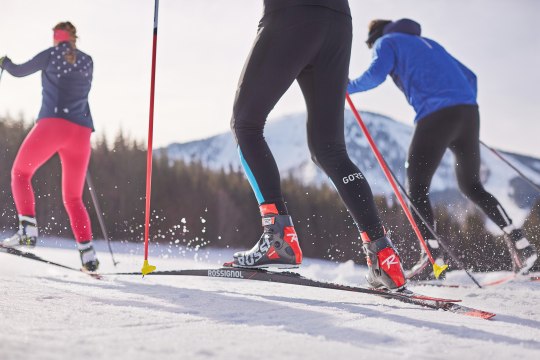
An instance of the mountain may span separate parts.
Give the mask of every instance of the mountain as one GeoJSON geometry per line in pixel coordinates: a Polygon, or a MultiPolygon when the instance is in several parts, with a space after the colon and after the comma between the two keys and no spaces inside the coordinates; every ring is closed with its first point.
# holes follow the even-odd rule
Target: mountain
{"type": "MultiPolygon", "coordinates": [[[[265,137],[274,155],[283,177],[291,176],[306,184],[329,184],[327,178],[321,170],[311,161],[306,140],[305,114],[293,114],[268,122],[265,131],[265,137]]],[[[512,169],[486,148],[482,146],[481,176],[487,190],[496,196],[516,223],[522,222],[539,195],[535,190],[512,169]]],[[[200,140],[183,143],[175,143],[158,150],[158,154],[165,154],[171,159],[180,159],[186,162],[197,161],[212,169],[239,169],[240,165],[235,142],[232,133],[228,132],[200,140]]],[[[381,153],[401,183],[405,184],[405,163],[409,145],[413,132],[413,127],[379,114],[362,111],[362,117],[381,153]]],[[[345,116],[345,134],[348,151],[351,158],[359,167],[368,180],[375,194],[389,196],[392,191],[352,113],[346,109],[345,116]]],[[[470,202],[466,201],[459,192],[453,169],[453,156],[448,150],[432,181],[431,196],[435,203],[451,203],[463,210],[471,206],[470,202]]],[[[540,159],[507,152],[500,152],[505,158],[536,183],[540,183],[540,159]]]]}

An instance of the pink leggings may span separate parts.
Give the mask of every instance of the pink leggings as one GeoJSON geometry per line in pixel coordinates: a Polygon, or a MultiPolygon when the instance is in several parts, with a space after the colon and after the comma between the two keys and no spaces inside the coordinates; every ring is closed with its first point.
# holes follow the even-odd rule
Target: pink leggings
{"type": "Polygon", "coordinates": [[[35,217],[35,199],[31,181],[32,177],[38,168],[58,152],[60,157],[62,169],[62,193],[64,205],[69,216],[73,233],[77,242],[92,240],[92,234],[89,216],[82,199],[86,173],[91,153],[90,138],[92,130],[60,118],[47,118],[39,121],[33,128],[25,139],[18,152],[12,170],[12,190],[18,214],[35,217]]]}

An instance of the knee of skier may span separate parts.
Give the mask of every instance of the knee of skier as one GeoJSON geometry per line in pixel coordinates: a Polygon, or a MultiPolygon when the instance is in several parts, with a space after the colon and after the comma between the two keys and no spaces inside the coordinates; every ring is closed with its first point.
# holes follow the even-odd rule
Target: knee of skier
{"type": "Polygon", "coordinates": [[[33,174],[31,170],[26,167],[18,165],[19,164],[14,164],[11,171],[11,178],[12,182],[22,180],[26,180],[31,178],[33,174]]]}
{"type": "Polygon", "coordinates": [[[344,160],[349,160],[348,155],[345,149],[340,147],[334,146],[310,146],[311,159],[321,169],[326,172],[328,169],[337,168],[339,164],[343,163],[344,160]]]}
{"type": "Polygon", "coordinates": [[[459,182],[459,186],[460,190],[465,196],[473,201],[477,199],[481,198],[485,190],[482,184],[478,182],[473,183],[469,183],[459,182]]]}
{"type": "Polygon", "coordinates": [[[264,120],[260,126],[258,121],[251,121],[247,118],[237,114],[233,114],[230,124],[231,130],[238,144],[239,144],[247,140],[253,140],[257,138],[262,138],[264,130],[264,120]]]}
{"type": "Polygon", "coordinates": [[[409,180],[408,185],[409,183],[408,190],[408,194],[412,201],[416,203],[425,201],[425,200],[429,195],[429,185],[414,182],[409,180]]]}
{"type": "Polygon", "coordinates": [[[84,204],[82,198],[82,196],[64,196],[63,202],[66,209],[69,212],[77,209],[84,208],[84,204]]]}

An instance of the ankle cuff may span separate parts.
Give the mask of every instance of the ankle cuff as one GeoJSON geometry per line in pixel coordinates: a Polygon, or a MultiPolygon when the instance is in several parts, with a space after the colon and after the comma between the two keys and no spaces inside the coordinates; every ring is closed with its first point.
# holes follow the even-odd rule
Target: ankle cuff
{"type": "Polygon", "coordinates": [[[79,250],[83,251],[93,247],[93,243],[92,240],[88,240],[88,241],[81,242],[77,242],[77,246],[79,250]]]}
{"type": "Polygon", "coordinates": [[[23,221],[33,225],[37,225],[36,218],[31,216],[27,216],[19,214],[18,217],[20,222],[22,223],[23,221]]]}

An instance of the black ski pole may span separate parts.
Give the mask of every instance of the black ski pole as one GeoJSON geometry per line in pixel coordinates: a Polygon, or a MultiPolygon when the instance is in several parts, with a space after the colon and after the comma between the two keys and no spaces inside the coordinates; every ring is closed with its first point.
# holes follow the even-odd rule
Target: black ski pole
{"type": "Polygon", "coordinates": [[[534,182],[516,167],[509,161],[504,157],[495,149],[489,146],[482,141],[480,141],[481,144],[488,149],[493,153],[501,160],[505,163],[510,167],[525,180],[535,189],[540,193],[540,186],[538,185],[534,182]]]}
{"type": "Polygon", "coordinates": [[[87,171],[86,179],[88,187],[89,188],[94,207],[97,214],[98,220],[102,233],[104,237],[107,242],[108,248],[111,255],[112,260],[115,267],[119,263],[115,260],[111,244],[111,242],[107,232],[103,216],[97,197],[91,176],[89,171],[87,171]]]}
{"type": "Polygon", "coordinates": [[[468,270],[461,260],[459,258],[441,238],[435,231],[432,227],[422,215],[417,208],[412,202],[412,200],[404,188],[395,175],[391,168],[387,165],[388,169],[395,181],[398,185],[401,191],[407,199],[410,206],[428,230],[443,248],[450,257],[460,268],[466,272],[466,273],[479,288],[483,288],[480,284],[468,270]]]}

